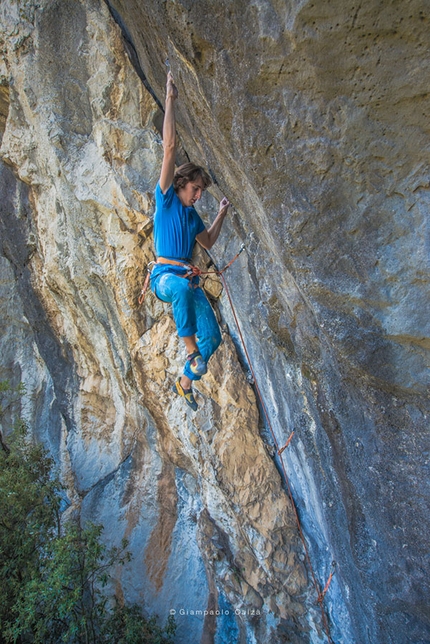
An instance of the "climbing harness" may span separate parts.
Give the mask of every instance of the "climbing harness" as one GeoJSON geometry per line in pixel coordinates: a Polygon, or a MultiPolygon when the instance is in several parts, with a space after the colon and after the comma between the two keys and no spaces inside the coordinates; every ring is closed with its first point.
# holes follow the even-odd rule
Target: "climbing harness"
{"type": "MultiPolygon", "coordinates": [[[[299,535],[302,541],[306,560],[317,595],[316,603],[320,604],[322,621],[327,637],[329,644],[333,644],[328,621],[323,604],[325,596],[332,580],[334,573],[335,562],[333,561],[330,575],[322,592],[312,565],[308,549],[302,528],[298,512],[293,496],[282,454],[289,445],[294,435],[294,430],[290,435],[286,443],[283,447],[279,446],[261,391],[259,387],[255,372],[244,339],[227,283],[223,274],[224,269],[219,274],[226,294],[228,298],[230,306],[237,329],[243,350],[246,357],[257,395],[268,427],[272,436],[273,441],[281,466],[291,505],[295,518],[299,535]]],[[[212,259],[207,250],[208,257],[212,259]]]]}
{"type": "Polygon", "coordinates": [[[212,259],[211,260],[213,264],[213,270],[202,271],[200,268],[188,262],[179,261],[161,257],[158,257],[156,261],[150,262],[147,266],[147,273],[145,279],[138,301],[139,305],[143,304],[150,280],[151,271],[156,264],[161,264],[178,266],[186,269],[186,273],[178,276],[190,280],[194,277],[198,277],[211,274],[221,276],[236,260],[245,249],[245,245],[243,243],[238,252],[222,269],[218,269],[212,259]]]}

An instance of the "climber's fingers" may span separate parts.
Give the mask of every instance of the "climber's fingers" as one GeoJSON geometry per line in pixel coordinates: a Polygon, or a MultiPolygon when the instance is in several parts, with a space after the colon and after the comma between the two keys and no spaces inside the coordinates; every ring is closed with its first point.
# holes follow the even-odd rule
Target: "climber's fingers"
{"type": "Polygon", "coordinates": [[[171,95],[175,100],[178,96],[178,91],[176,86],[174,82],[173,76],[170,70],[169,69],[167,76],[166,93],[166,97],[170,97],[171,95]]]}
{"type": "Polygon", "coordinates": [[[220,205],[219,207],[220,211],[227,211],[227,210],[230,205],[230,204],[229,200],[225,197],[220,201],[220,205]]]}

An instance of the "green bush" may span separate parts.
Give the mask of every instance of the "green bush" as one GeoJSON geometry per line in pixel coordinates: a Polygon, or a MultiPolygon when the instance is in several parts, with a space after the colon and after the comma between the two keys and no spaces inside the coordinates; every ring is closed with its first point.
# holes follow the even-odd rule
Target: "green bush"
{"type": "Polygon", "coordinates": [[[172,644],[175,631],[174,621],[169,619],[165,628],[159,626],[155,617],[146,620],[138,606],[119,605],[115,598],[106,594],[107,583],[116,567],[130,560],[126,540],[117,548],[107,548],[101,541],[102,526],[91,525],[83,528],[71,521],[62,522],[61,503],[62,484],[54,473],[53,461],[42,446],[35,444],[25,423],[19,417],[5,438],[5,419],[10,423],[13,415],[10,411],[23,393],[21,388],[14,390],[6,383],[0,383],[0,532],[0,643],[73,644],[172,644]]]}

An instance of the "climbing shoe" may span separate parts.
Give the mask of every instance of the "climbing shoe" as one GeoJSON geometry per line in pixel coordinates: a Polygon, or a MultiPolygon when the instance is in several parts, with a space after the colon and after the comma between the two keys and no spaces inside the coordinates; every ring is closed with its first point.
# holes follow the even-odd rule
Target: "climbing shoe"
{"type": "Polygon", "coordinates": [[[207,365],[199,351],[196,351],[188,356],[187,359],[189,363],[190,368],[193,374],[200,376],[204,375],[207,371],[207,365]]]}
{"type": "Polygon", "coordinates": [[[174,385],[172,389],[176,394],[184,398],[187,404],[195,411],[197,410],[198,406],[193,394],[192,388],[188,389],[183,388],[180,382],[181,378],[178,378],[174,385]]]}

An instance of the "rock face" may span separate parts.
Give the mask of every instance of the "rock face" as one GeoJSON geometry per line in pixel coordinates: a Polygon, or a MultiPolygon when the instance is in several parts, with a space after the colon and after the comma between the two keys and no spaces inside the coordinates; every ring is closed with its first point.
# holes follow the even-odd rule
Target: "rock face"
{"type": "Polygon", "coordinates": [[[105,525],[105,539],[112,544],[127,536],[134,558],[131,566],[118,572],[116,591],[164,618],[175,610],[179,642],[315,642],[403,644],[430,641],[428,570],[428,251],[426,215],[429,209],[428,13],[421,2],[286,2],[215,2],[102,0],[4,0],[1,5],[0,128],[2,133],[0,282],[2,379],[23,380],[29,393],[22,411],[54,455],[69,490],[70,512],[105,525]],[[197,385],[200,409],[195,415],[169,393],[184,358],[168,308],[149,294],[142,309],[136,306],[146,263],[152,259],[153,194],[163,156],[160,133],[167,57],[179,88],[178,125],[183,155],[208,167],[216,183],[200,209],[209,222],[223,193],[235,204],[214,252],[221,266],[245,243],[246,251],[225,274],[273,436],[255,391],[228,299],[216,283],[208,287],[223,329],[223,344],[210,363],[210,374],[197,385]],[[292,440],[282,455],[306,543],[305,551],[275,445],[283,446],[294,429],[292,440]],[[323,604],[330,636],[317,602],[312,572],[321,591],[335,560],[337,567],[323,604]]]}

